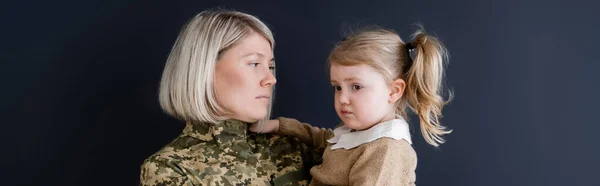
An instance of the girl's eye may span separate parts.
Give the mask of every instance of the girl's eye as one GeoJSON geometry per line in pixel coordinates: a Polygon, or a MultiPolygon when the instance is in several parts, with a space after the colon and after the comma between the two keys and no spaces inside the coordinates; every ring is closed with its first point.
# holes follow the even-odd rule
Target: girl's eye
{"type": "Polygon", "coordinates": [[[257,67],[260,63],[253,62],[249,64],[251,67],[257,67]]]}
{"type": "Polygon", "coordinates": [[[352,88],[354,90],[360,90],[362,87],[359,85],[353,85],[352,88]]]}
{"type": "Polygon", "coordinates": [[[274,71],[275,70],[275,66],[271,66],[270,65],[269,70],[274,71]]]}
{"type": "Polygon", "coordinates": [[[339,86],[333,86],[334,91],[336,92],[341,91],[341,87],[339,86]]]}

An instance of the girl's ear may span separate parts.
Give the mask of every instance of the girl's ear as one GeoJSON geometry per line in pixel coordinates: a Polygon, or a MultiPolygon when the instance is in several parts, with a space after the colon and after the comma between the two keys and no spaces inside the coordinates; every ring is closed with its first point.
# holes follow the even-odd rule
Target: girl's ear
{"type": "Polygon", "coordinates": [[[392,81],[390,89],[389,99],[388,102],[390,103],[394,103],[398,101],[403,95],[406,85],[405,81],[401,79],[397,79],[393,81],[392,81]]]}

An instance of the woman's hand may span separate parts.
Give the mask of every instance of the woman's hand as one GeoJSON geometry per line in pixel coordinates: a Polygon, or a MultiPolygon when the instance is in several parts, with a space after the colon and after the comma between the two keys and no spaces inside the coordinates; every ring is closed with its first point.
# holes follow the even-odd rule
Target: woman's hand
{"type": "Polygon", "coordinates": [[[278,131],[279,127],[279,120],[275,119],[271,119],[262,126],[260,124],[256,123],[252,124],[249,129],[251,131],[257,133],[273,133],[278,131]]]}

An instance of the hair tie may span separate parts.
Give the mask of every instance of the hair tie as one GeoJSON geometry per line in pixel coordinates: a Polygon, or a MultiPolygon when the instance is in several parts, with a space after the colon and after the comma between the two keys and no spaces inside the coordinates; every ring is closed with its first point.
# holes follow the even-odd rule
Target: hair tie
{"type": "Polygon", "coordinates": [[[404,73],[407,73],[410,68],[412,67],[413,63],[411,52],[415,49],[415,46],[411,43],[406,43],[405,45],[406,51],[406,55],[407,59],[405,64],[404,65],[403,70],[404,68],[404,73]]]}
{"type": "Polygon", "coordinates": [[[405,46],[408,51],[410,51],[414,49],[415,48],[412,43],[406,43],[405,46]]]}

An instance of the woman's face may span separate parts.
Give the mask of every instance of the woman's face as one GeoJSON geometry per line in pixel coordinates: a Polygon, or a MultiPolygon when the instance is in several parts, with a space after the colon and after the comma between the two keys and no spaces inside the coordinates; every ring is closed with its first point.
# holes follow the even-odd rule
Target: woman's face
{"type": "Polygon", "coordinates": [[[273,52],[270,43],[261,35],[255,32],[253,32],[223,53],[216,63],[215,72],[215,80],[214,84],[218,103],[231,114],[226,117],[247,122],[254,122],[264,118],[267,114],[273,86],[276,82],[273,72],[274,68],[274,63],[273,52]]]}

